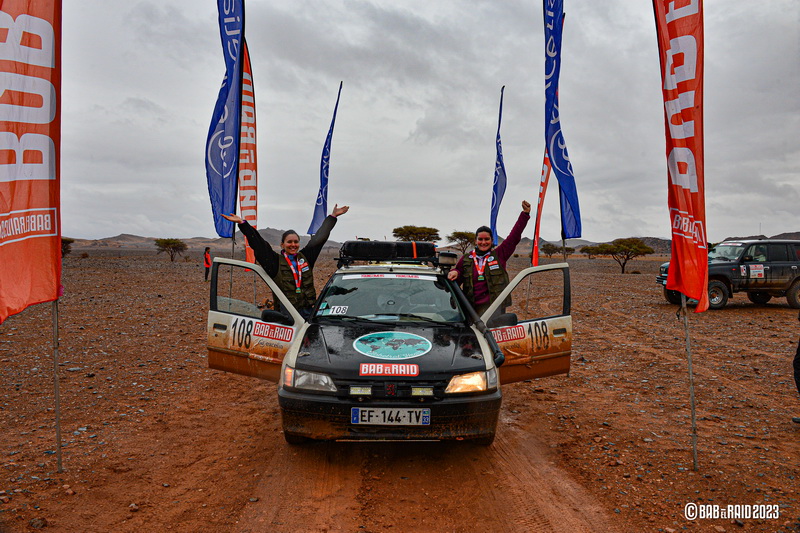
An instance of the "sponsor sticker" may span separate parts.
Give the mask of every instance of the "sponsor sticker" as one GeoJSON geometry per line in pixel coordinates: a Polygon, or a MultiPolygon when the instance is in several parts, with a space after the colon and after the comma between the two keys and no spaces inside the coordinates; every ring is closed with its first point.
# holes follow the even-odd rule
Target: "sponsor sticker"
{"type": "Polygon", "coordinates": [[[363,355],[373,358],[387,360],[401,360],[414,358],[427,354],[432,348],[432,343],[423,337],[410,333],[389,331],[372,333],[357,338],[353,343],[353,348],[363,355]]]}
{"type": "Polygon", "coordinates": [[[348,280],[349,279],[415,279],[429,281],[436,281],[437,279],[435,276],[410,274],[350,274],[342,276],[342,279],[348,280]]]}
{"type": "Polygon", "coordinates": [[[252,332],[254,336],[266,338],[286,342],[290,342],[292,339],[294,331],[292,328],[261,322],[256,322],[252,332]]]}
{"type": "Polygon", "coordinates": [[[415,364],[389,363],[361,363],[359,370],[359,376],[419,376],[419,365],[415,364]]]}
{"type": "Polygon", "coordinates": [[[755,264],[750,266],[750,278],[759,279],[764,279],[765,275],[764,266],[763,264],[755,264]]]}
{"type": "Polygon", "coordinates": [[[521,325],[506,327],[491,330],[495,340],[499,343],[520,340],[526,337],[525,327],[521,325]]]}

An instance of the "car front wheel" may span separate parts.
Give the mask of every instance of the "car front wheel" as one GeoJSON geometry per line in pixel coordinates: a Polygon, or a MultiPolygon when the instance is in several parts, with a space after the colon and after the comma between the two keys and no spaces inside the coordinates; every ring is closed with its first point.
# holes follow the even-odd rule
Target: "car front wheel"
{"type": "Polygon", "coordinates": [[[669,303],[677,305],[681,305],[681,293],[678,291],[668,289],[664,286],[663,293],[665,298],[669,303]]]}
{"type": "Polygon", "coordinates": [[[711,280],[708,285],[708,289],[709,307],[712,309],[721,309],[727,304],[728,298],[727,288],[724,283],[716,280],[711,280]]]}

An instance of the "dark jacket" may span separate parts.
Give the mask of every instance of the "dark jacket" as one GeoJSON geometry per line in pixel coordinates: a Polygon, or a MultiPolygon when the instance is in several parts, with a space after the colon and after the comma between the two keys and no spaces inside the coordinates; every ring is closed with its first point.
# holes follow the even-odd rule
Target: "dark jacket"
{"type": "Polygon", "coordinates": [[[290,302],[298,309],[312,307],[316,299],[316,292],[313,279],[313,267],[337,220],[335,216],[327,216],[318,231],[298,253],[296,257],[299,265],[303,265],[300,270],[301,280],[300,294],[296,290],[295,279],[283,253],[275,252],[267,241],[246,221],[237,225],[247,239],[249,245],[253,250],[256,260],[276,283],[290,302]]]}
{"type": "Polygon", "coordinates": [[[454,270],[458,272],[457,282],[461,283],[466,296],[475,307],[488,304],[496,299],[509,282],[506,266],[507,261],[513,254],[521,239],[522,234],[530,218],[530,214],[523,211],[506,239],[495,248],[488,252],[494,259],[488,260],[484,274],[485,280],[478,280],[478,274],[469,255],[462,256],[457,263],[454,270]]]}

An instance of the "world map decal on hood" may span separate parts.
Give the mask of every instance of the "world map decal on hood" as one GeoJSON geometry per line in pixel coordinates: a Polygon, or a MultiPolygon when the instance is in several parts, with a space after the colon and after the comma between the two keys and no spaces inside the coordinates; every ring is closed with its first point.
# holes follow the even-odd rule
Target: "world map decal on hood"
{"type": "Polygon", "coordinates": [[[399,332],[378,332],[361,336],[353,342],[354,349],[363,355],[373,358],[385,360],[402,360],[414,358],[424,355],[432,349],[432,343],[423,337],[414,334],[399,332]]]}

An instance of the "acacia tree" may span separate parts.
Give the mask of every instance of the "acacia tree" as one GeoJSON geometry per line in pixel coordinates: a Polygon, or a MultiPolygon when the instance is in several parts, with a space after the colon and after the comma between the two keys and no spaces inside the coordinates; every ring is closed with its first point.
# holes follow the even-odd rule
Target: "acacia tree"
{"type": "Polygon", "coordinates": [[[545,254],[548,258],[552,258],[552,256],[560,251],[560,247],[551,243],[547,242],[540,246],[541,253],[545,254]]]}
{"type": "Polygon", "coordinates": [[[595,255],[598,255],[597,247],[595,246],[588,245],[581,248],[581,253],[588,255],[588,259],[593,259],[595,255]]]}
{"type": "Polygon", "coordinates": [[[450,242],[454,243],[457,249],[459,249],[462,254],[465,254],[467,249],[475,240],[476,236],[474,232],[464,231],[455,231],[445,238],[450,242]]]}
{"type": "Polygon", "coordinates": [[[71,253],[71,246],[75,241],[75,239],[65,237],[61,237],[61,252],[62,258],[70,253],[71,253]]]}
{"type": "Polygon", "coordinates": [[[174,238],[165,238],[161,239],[155,239],[155,245],[158,249],[158,254],[165,252],[170,256],[171,263],[173,262],[176,255],[180,255],[189,248],[182,240],[174,238]]]}
{"type": "Polygon", "coordinates": [[[621,266],[621,273],[625,274],[625,269],[627,262],[637,257],[654,253],[653,249],[645,244],[641,239],[635,238],[622,238],[614,240],[610,243],[604,243],[597,246],[597,253],[600,255],[609,255],[621,266]]]}
{"type": "Polygon", "coordinates": [[[419,226],[407,225],[399,227],[393,229],[393,236],[400,241],[415,241],[434,242],[441,239],[438,233],[438,229],[434,228],[419,226]]]}

